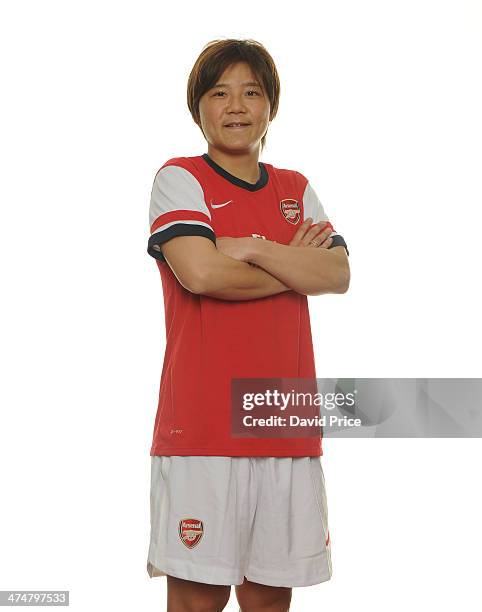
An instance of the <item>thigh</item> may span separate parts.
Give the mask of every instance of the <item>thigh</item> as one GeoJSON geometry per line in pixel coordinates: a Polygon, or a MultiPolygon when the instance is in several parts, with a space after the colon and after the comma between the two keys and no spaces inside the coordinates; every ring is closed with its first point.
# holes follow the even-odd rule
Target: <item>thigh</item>
{"type": "Polygon", "coordinates": [[[150,577],[168,575],[195,582],[222,586],[242,584],[256,499],[256,485],[249,458],[243,457],[203,456],[154,456],[152,462],[151,509],[151,534],[148,558],[148,570],[150,577]]]}
{"type": "Polygon", "coordinates": [[[292,587],[313,585],[330,579],[332,573],[331,566],[331,556],[323,473],[319,457],[268,457],[257,460],[260,487],[250,546],[248,566],[245,575],[248,580],[270,586],[279,587],[292,587]]]}
{"type": "Polygon", "coordinates": [[[202,583],[183,579],[167,575],[167,608],[168,612],[189,612],[199,610],[217,612],[223,610],[229,600],[231,587],[223,585],[215,585],[202,583]]]}
{"type": "Polygon", "coordinates": [[[260,609],[270,612],[285,612],[289,610],[292,594],[292,589],[288,587],[275,587],[257,583],[245,579],[243,584],[235,587],[236,596],[242,612],[249,612],[260,609]]]}

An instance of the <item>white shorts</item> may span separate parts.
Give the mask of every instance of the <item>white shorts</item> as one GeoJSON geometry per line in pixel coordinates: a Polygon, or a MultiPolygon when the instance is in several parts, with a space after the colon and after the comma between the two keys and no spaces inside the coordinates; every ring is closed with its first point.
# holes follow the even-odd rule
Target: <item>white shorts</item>
{"type": "Polygon", "coordinates": [[[147,568],[150,577],[169,575],[202,583],[222,585],[240,585],[244,579],[271,586],[298,587],[321,583],[332,578],[331,549],[324,478],[320,457],[238,457],[216,456],[151,456],[150,520],[151,528],[147,568]]]}

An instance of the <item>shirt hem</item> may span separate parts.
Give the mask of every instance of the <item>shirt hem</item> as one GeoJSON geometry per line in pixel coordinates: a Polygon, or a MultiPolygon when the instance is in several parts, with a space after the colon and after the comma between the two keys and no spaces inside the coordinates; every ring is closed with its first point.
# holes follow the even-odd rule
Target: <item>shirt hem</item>
{"type": "Polygon", "coordinates": [[[301,457],[312,456],[314,457],[323,456],[323,449],[312,450],[304,449],[271,448],[265,451],[247,450],[235,450],[222,448],[206,449],[202,449],[189,447],[185,448],[181,448],[161,447],[151,447],[150,456],[158,455],[169,456],[173,456],[177,455],[182,456],[235,456],[258,457],[266,456],[295,457],[299,456],[301,457]]]}

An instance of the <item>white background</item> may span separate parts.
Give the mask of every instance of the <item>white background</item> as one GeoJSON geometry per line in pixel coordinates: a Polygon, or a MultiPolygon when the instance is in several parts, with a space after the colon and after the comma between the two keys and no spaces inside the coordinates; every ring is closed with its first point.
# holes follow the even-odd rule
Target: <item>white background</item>
{"type": "MultiPolygon", "coordinates": [[[[208,147],[186,108],[186,83],[193,63],[205,44],[216,38],[252,38],[265,44],[277,64],[282,86],[279,114],[271,125],[261,161],[302,172],[310,179],[337,231],[344,236],[350,249],[351,285],[348,294],[310,298],[318,377],[480,377],[480,255],[482,139],[482,3],[473,1],[444,1],[222,2],[22,1],[2,3],[0,33],[2,63],[1,170],[2,357],[0,462],[2,493],[0,529],[0,589],[69,589],[72,610],[164,610],[166,578],[149,578],[145,569],[149,531],[150,447],[164,347],[164,317],[160,276],[154,261],[147,254],[149,196],[155,172],[170,157],[203,154],[208,147]]],[[[482,611],[480,589],[481,511],[479,466],[482,458],[480,439],[325,440],[323,457],[332,541],[333,577],[328,583],[294,590],[292,610],[366,611],[482,611]]],[[[233,593],[227,610],[237,610],[233,593]]]]}

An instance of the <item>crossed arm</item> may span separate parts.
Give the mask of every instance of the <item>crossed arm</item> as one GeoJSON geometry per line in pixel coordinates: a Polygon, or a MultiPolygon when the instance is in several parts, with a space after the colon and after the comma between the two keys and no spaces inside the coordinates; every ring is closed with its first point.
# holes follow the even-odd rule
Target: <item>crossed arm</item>
{"type": "Polygon", "coordinates": [[[325,293],[344,293],[348,289],[350,277],[348,260],[344,246],[338,246],[328,250],[332,240],[327,236],[332,232],[330,228],[323,229],[323,223],[311,227],[312,219],[308,218],[299,228],[289,245],[285,245],[262,239],[247,237],[239,238],[223,237],[216,239],[216,246],[208,239],[198,236],[180,236],[173,238],[161,246],[164,257],[182,286],[194,293],[227,300],[247,300],[264,297],[292,290],[305,295],[319,295],[325,293]],[[308,246],[314,239],[317,246],[308,246]]]}

